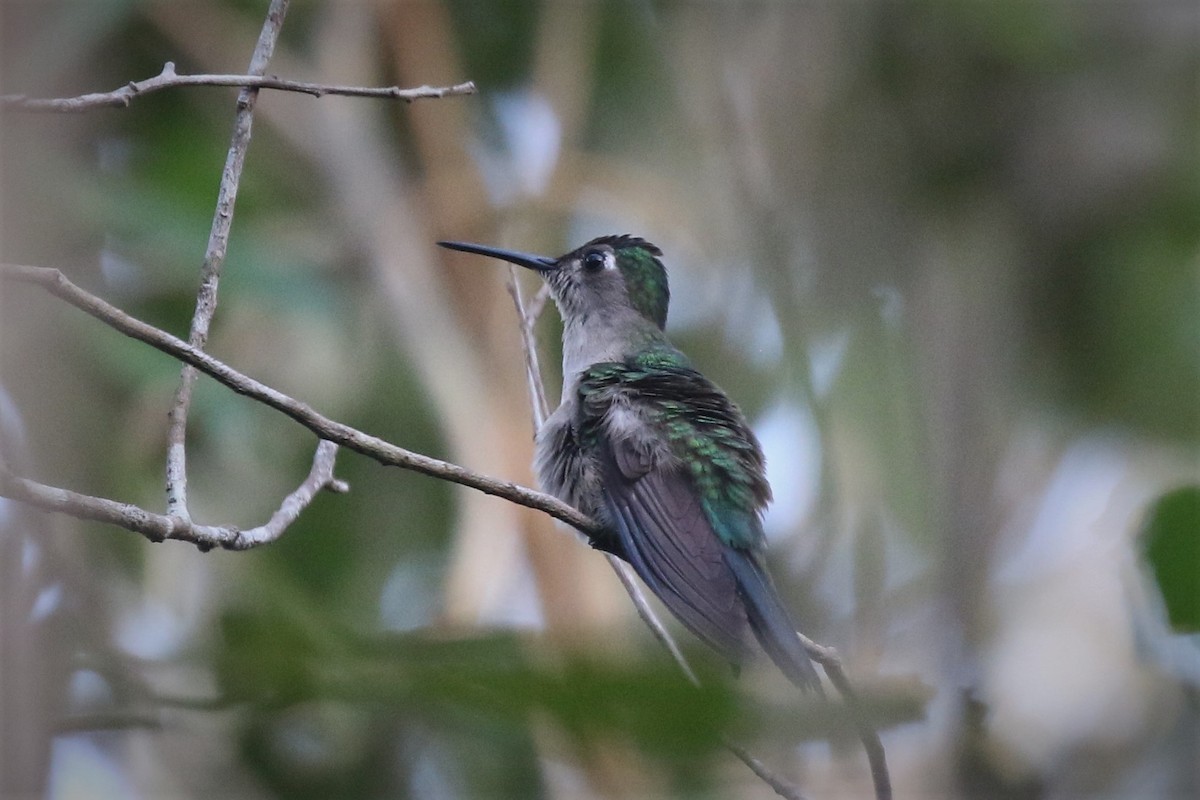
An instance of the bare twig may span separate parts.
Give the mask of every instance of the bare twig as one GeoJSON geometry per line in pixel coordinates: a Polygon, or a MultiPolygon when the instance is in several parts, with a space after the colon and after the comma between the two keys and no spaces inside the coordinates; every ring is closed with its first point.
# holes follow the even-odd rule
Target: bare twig
{"type": "Polygon", "coordinates": [[[777,795],[788,800],[805,800],[805,796],[800,793],[794,786],[782,780],[772,772],[757,758],[740,746],[726,739],[722,742],[726,748],[753,771],[757,776],[771,787],[777,795]]]}
{"type": "Polygon", "coordinates": [[[530,301],[527,310],[527,322],[531,330],[536,324],[550,297],[550,289],[548,284],[543,283],[530,301]]]}
{"type": "Polygon", "coordinates": [[[516,267],[510,264],[507,288],[512,298],[518,315],[522,346],[525,358],[525,365],[533,417],[535,434],[539,432],[550,412],[544,389],[531,318],[527,315],[517,276],[516,267]]]}
{"type": "Polygon", "coordinates": [[[550,496],[513,483],[488,477],[457,465],[410,451],[323,416],[309,406],[255,380],[174,336],[131,316],[73,284],[58,269],[0,264],[0,277],[38,285],[125,335],[143,342],[198,369],[239,394],[249,397],[290,417],[323,439],[331,441],[386,465],[395,466],[466,486],[548,514],[589,535],[601,534],[602,527],[575,509],[550,496]]]}
{"type": "Polygon", "coordinates": [[[892,800],[892,789],[885,751],[878,734],[865,718],[858,705],[857,696],[843,668],[840,657],[834,649],[818,644],[797,631],[799,639],[812,660],[820,664],[835,688],[842,696],[865,751],[868,761],[877,800],[892,800]]]}
{"type": "Polygon", "coordinates": [[[32,98],[22,94],[0,95],[0,107],[19,111],[71,113],[109,107],[127,107],[135,98],[165,89],[200,86],[268,89],[307,94],[317,98],[330,95],[399,100],[408,103],[421,99],[433,99],[451,96],[473,94],[477,91],[473,82],[466,82],[444,87],[423,86],[412,88],[332,85],[289,80],[258,74],[199,74],[181,75],[176,73],[174,62],[167,62],[160,74],[154,77],[129,83],[111,92],[91,93],[69,98],[32,98]]]}
{"type": "MultiPolygon", "coordinates": [[[[258,90],[246,87],[239,92],[233,132],[220,184],[217,201],[201,271],[201,279],[188,342],[199,350],[205,347],[218,300],[218,286],[226,254],[240,179],[252,133],[253,116],[258,90]]],[[[184,364],[169,414],[166,468],[167,514],[187,520],[191,518],[187,502],[186,431],[196,371],[192,366],[184,364]]],[[[272,0],[249,65],[248,74],[262,76],[273,52],[290,0],[272,0]]]]}
{"type": "Polygon", "coordinates": [[[0,494],[42,509],[66,514],[78,518],[110,523],[141,534],[153,542],[160,542],[169,539],[191,542],[203,550],[219,547],[231,550],[245,550],[274,541],[290,526],[321,490],[347,491],[347,485],[333,476],[337,445],[328,441],[321,441],[317,446],[310,473],[300,486],[283,500],[279,508],[265,524],[246,530],[231,526],[200,525],[179,517],[155,514],[137,506],[45,485],[13,474],[0,464],[0,494]]]}
{"type": "Polygon", "coordinates": [[[616,556],[609,554],[605,554],[610,565],[618,577],[631,600],[640,618],[650,629],[655,638],[665,647],[685,676],[694,686],[699,686],[700,682],[678,645],[653,610],[627,564],[616,556]]]}

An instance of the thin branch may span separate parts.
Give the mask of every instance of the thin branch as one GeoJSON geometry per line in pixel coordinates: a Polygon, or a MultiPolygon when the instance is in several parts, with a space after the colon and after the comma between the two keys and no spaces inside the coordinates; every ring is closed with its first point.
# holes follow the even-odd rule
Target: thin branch
{"type": "MultiPolygon", "coordinates": [[[[201,279],[189,335],[189,343],[200,350],[205,347],[218,300],[218,286],[226,254],[240,179],[252,133],[253,115],[259,90],[244,87],[239,93],[232,136],[219,188],[217,201],[201,271],[201,279]]],[[[186,430],[196,372],[190,365],[183,365],[169,415],[166,467],[167,514],[190,520],[187,500],[186,430]]],[[[262,76],[273,53],[290,0],[272,0],[248,68],[248,74],[262,76]]]]}
{"type": "Polygon", "coordinates": [[[49,268],[0,264],[0,278],[36,284],[116,330],[195,367],[237,393],[255,400],[288,416],[318,436],[366,456],[384,465],[395,466],[469,487],[551,515],[588,535],[600,534],[603,528],[574,508],[550,496],[507,481],[497,480],[457,465],[407,450],[319,414],[309,406],[255,380],[174,336],[137,319],[75,285],[57,269],[49,268]]]}
{"type": "Polygon", "coordinates": [[[531,330],[536,324],[550,297],[550,288],[548,284],[543,283],[530,301],[527,311],[527,322],[531,330]]]}
{"type": "Polygon", "coordinates": [[[782,780],[771,771],[758,759],[743,748],[726,739],[723,743],[726,748],[753,771],[757,776],[771,787],[777,795],[788,800],[805,800],[805,796],[800,793],[794,786],[782,780]]]}
{"type": "Polygon", "coordinates": [[[632,601],[639,616],[650,629],[655,638],[665,647],[690,683],[698,687],[701,683],[678,645],[650,606],[640,586],[635,580],[627,563],[613,554],[605,554],[608,561],[632,601]]]}
{"type": "Polygon", "coordinates": [[[274,76],[222,74],[176,74],[174,62],[167,62],[159,75],[141,81],[131,82],[111,92],[91,93],[69,98],[32,98],[22,94],[11,94],[0,96],[0,107],[19,111],[73,113],[108,107],[127,107],[135,98],[166,89],[198,86],[267,89],[306,94],[315,97],[330,95],[399,100],[408,103],[421,99],[432,99],[473,94],[477,91],[473,81],[444,87],[419,86],[414,88],[386,87],[368,87],[322,84],[283,79],[274,76]]]}
{"type": "Polygon", "coordinates": [[[840,656],[834,649],[818,644],[802,634],[796,633],[810,658],[822,666],[834,687],[842,696],[865,751],[868,761],[877,800],[892,800],[892,787],[884,748],[878,734],[868,722],[858,705],[857,696],[843,668],[840,656]]]}
{"type": "Polygon", "coordinates": [[[230,550],[245,550],[275,541],[298,517],[322,489],[345,493],[347,485],[333,476],[337,445],[328,441],[321,441],[316,449],[310,473],[297,489],[287,496],[267,523],[247,530],[231,526],[200,525],[179,517],[156,514],[134,505],[82,494],[36,482],[13,474],[4,465],[0,465],[0,495],[49,511],[61,513],[78,518],[109,523],[141,534],[155,543],[170,539],[193,543],[202,550],[220,547],[230,550]]]}
{"type": "MultiPolygon", "coordinates": [[[[507,285],[508,292],[512,298],[518,315],[522,346],[525,358],[525,365],[533,417],[535,435],[539,432],[550,412],[543,384],[531,318],[527,315],[517,276],[516,267],[510,264],[507,285]]],[[[547,288],[543,283],[543,289],[547,288]]]]}

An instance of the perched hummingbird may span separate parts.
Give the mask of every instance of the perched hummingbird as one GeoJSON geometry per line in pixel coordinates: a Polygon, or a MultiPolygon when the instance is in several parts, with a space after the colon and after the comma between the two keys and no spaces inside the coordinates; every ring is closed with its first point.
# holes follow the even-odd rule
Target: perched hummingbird
{"type": "Polygon", "coordinates": [[[664,333],[669,299],[668,282],[659,247],[630,235],[601,236],[556,259],[462,242],[438,242],[445,248],[488,256],[537,271],[548,284],[564,321],[562,402],[538,433],[535,466],[543,489],[602,523],[606,532],[589,538],[592,546],[626,560],[654,594],[691,631],[738,667],[754,653],[750,633],[790,681],[804,689],[819,686],[817,676],[764,566],[761,514],[771,498],[761,448],[739,408],[668,341],[664,333]]]}

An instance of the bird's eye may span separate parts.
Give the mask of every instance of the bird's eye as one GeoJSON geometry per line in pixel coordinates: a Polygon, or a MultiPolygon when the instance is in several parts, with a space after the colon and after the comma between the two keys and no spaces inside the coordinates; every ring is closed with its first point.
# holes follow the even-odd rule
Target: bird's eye
{"type": "Polygon", "coordinates": [[[594,251],[585,255],[583,261],[584,268],[593,272],[601,270],[605,267],[606,261],[604,254],[600,252],[594,251]]]}

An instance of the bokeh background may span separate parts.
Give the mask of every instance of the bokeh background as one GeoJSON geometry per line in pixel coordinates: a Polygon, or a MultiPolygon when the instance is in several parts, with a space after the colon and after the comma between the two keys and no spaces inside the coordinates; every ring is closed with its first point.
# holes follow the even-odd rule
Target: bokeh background
{"type": "MultiPolygon", "coordinates": [[[[777,500],[766,521],[779,589],[809,636],[839,649],[881,727],[899,798],[1179,798],[1200,796],[1200,644],[1169,626],[1139,539],[1150,505],[1200,472],[1200,7],[1187,1],[550,2],[294,1],[269,72],[290,78],[359,85],[478,83],[479,95],[413,104],[268,92],[261,95],[209,350],[238,368],[336,418],[401,445],[531,486],[532,426],[506,269],[435,249],[435,240],[453,237],[557,255],[600,233],[637,233],[664,247],[674,297],[668,333],[744,407],[765,445],[777,500]]],[[[0,501],[0,790],[4,797],[479,798],[772,797],[770,790],[717,744],[726,733],[816,799],[870,796],[862,750],[829,710],[796,696],[766,668],[733,677],[690,647],[706,689],[694,694],[639,621],[605,561],[539,513],[342,452],[337,469],[352,493],[322,496],[278,543],[249,553],[204,553],[0,501]]],[[[127,107],[73,115],[3,114],[0,144],[3,261],[54,267],[129,312],[185,336],[230,131],[236,90],[195,88],[152,94],[127,107]]],[[[4,286],[0,302],[0,422],[5,463],[38,480],[162,510],[166,418],[179,366],[31,287],[4,286]]],[[[0,87],[52,97],[111,89],[175,62],[180,72],[243,73],[263,19],[266,0],[5,0],[0,6],[0,87]]],[[[202,522],[258,525],[306,472],[315,440],[307,431],[201,377],[189,433],[192,514],[202,522]]],[[[558,319],[550,310],[537,325],[547,386],[558,396],[558,319]]]]}

